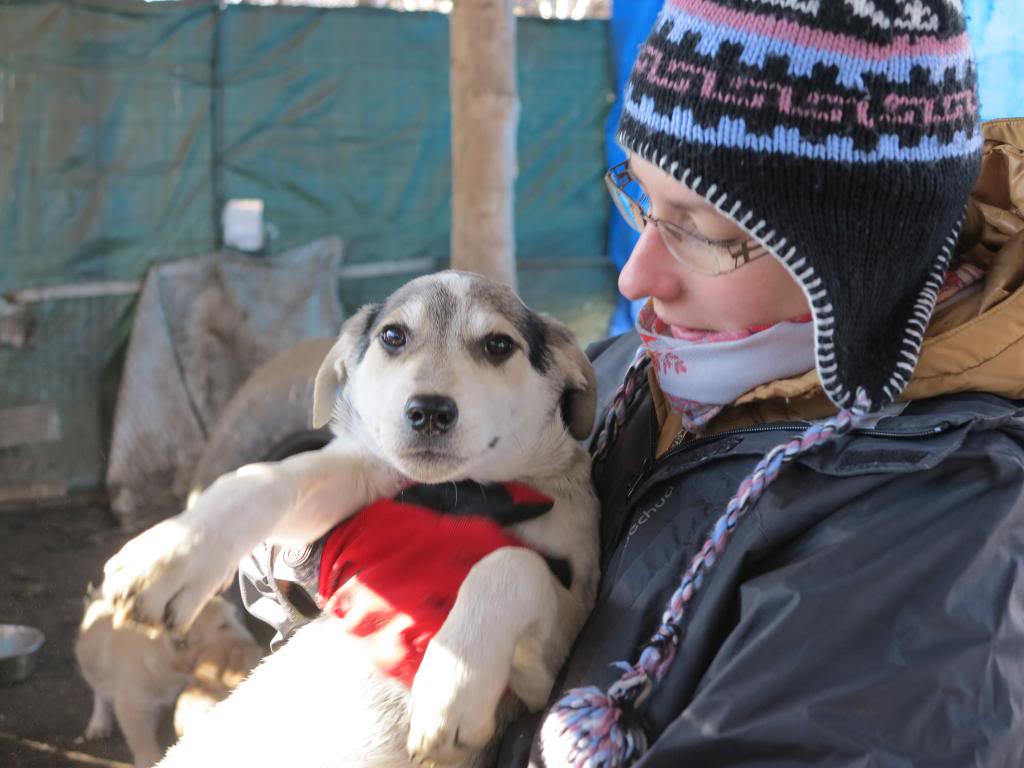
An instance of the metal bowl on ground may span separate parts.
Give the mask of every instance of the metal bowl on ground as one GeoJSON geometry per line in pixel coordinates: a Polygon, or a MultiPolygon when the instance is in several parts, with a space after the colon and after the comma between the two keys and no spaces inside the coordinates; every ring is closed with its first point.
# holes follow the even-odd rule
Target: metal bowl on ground
{"type": "Polygon", "coordinates": [[[11,684],[25,679],[35,667],[38,654],[45,641],[44,633],[35,627],[13,624],[0,624],[0,685],[11,684]]]}

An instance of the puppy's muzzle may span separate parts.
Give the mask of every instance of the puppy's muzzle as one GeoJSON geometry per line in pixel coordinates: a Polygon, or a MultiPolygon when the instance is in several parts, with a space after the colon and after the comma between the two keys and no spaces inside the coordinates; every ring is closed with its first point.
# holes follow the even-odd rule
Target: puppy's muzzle
{"type": "Polygon", "coordinates": [[[428,435],[441,434],[448,432],[458,420],[458,409],[455,401],[448,397],[440,395],[414,395],[407,402],[405,408],[405,420],[414,431],[428,435]]]}

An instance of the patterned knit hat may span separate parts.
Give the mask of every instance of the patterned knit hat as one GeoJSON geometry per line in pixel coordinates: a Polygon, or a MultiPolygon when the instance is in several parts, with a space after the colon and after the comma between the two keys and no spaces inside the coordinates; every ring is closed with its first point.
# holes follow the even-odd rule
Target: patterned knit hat
{"type": "Polygon", "coordinates": [[[910,380],[938,291],[960,230],[965,203],[979,169],[982,139],[977,123],[976,80],[960,0],[667,0],[649,37],[640,50],[625,95],[618,140],[626,150],[662,168],[742,226],[784,264],[806,293],[815,318],[817,370],[826,393],[839,407],[849,407],[862,387],[873,410],[894,400],[910,380]]]}

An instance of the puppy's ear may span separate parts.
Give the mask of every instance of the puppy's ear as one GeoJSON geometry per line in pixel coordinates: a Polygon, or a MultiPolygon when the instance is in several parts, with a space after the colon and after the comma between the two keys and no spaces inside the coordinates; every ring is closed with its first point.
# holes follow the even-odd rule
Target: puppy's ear
{"type": "Polygon", "coordinates": [[[597,389],[596,375],[591,364],[569,329],[560,322],[549,316],[543,316],[549,348],[556,369],[561,373],[564,387],[561,402],[562,416],[571,435],[577,440],[583,440],[588,437],[592,429],[596,411],[597,389]]]}
{"type": "Polygon", "coordinates": [[[328,353],[320,367],[314,383],[313,412],[312,424],[315,429],[328,423],[331,419],[339,388],[344,386],[347,376],[346,367],[353,355],[360,360],[368,345],[370,332],[381,308],[380,304],[370,304],[363,307],[343,324],[338,340],[328,353]]]}
{"type": "Polygon", "coordinates": [[[338,341],[332,347],[319,369],[314,384],[314,389],[312,423],[313,428],[319,428],[330,422],[339,387],[343,385],[345,377],[345,359],[350,351],[343,333],[338,341]]]}

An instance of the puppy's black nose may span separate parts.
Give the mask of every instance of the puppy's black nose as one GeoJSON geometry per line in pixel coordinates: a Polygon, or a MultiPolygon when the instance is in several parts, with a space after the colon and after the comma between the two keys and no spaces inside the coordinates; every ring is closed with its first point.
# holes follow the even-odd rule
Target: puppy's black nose
{"type": "Polygon", "coordinates": [[[445,433],[455,424],[458,418],[458,410],[455,401],[448,397],[437,395],[415,395],[407,401],[405,409],[405,417],[410,426],[418,432],[435,433],[445,433]]]}

